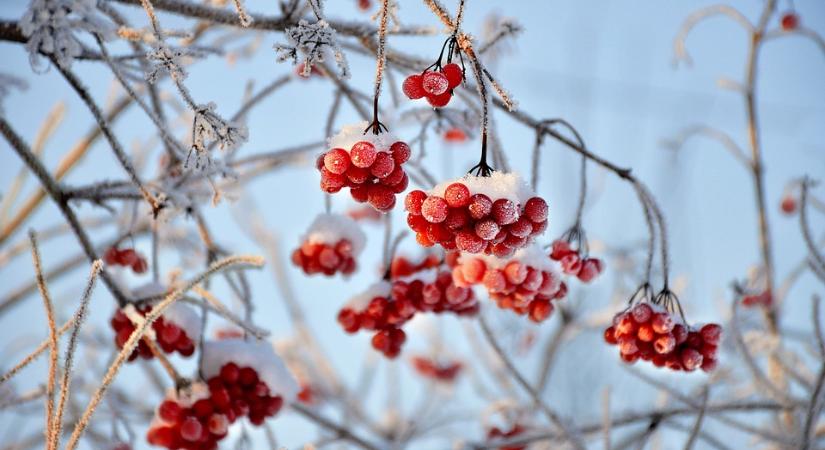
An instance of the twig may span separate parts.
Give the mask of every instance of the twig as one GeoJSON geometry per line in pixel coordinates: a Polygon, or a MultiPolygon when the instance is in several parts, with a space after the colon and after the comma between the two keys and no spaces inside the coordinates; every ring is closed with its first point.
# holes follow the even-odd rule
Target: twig
{"type": "Polygon", "coordinates": [[[694,425],[687,441],[684,447],[684,450],[691,450],[700,432],[702,427],[702,423],[707,407],[709,395],[708,387],[704,386],[702,390],[701,399],[701,407],[695,421],[694,425]]]}

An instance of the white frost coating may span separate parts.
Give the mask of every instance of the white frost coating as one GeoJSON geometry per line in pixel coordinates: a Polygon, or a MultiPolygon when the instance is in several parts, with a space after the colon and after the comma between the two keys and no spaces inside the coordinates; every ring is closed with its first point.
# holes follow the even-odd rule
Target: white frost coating
{"type": "Polygon", "coordinates": [[[511,257],[504,259],[499,258],[493,255],[477,254],[471,254],[462,252],[458,260],[460,264],[472,259],[481,259],[487,267],[496,268],[502,268],[512,261],[518,261],[523,264],[549,272],[553,272],[556,276],[556,265],[549,257],[539,244],[534,243],[526,247],[517,250],[511,257]]]}
{"type": "Polygon", "coordinates": [[[201,319],[194,309],[180,302],[175,302],[166,309],[162,316],[165,322],[171,323],[177,326],[186,333],[187,337],[194,342],[198,342],[200,338],[202,330],[201,325],[201,319]]]}
{"type": "Polygon", "coordinates": [[[343,126],[337,135],[327,138],[328,149],[339,148],[349,152],[354,144],[361,141],[369,142],[375,147],[377,151],[389,152],[392,144],[401,140],[390,132],[384,132],[378,135],[371,132],[364,133],[369,124],[366,120],[360,122],[343,126]]]}
{"type": "Polygon", "coordinates": [[[443,269],[439,269],[438,267],[434,267],[419,271],[407,276],[398,278],[395,280],[409,283],[416,280],[418,280],[428,284],[433,283],[436,279],[438,275],[443,269]]]}
{"type": "Polygon", "coordinates": [[[352,252],[353,256],[357,256],[364,249],[366,242],[366,236],[358,225],[356,221],[345,215],[324,213],[317,216],[309,227],[307,234],[302,237],[302,242],[319,243],[334,245],[343,238],[349,240],[353,247],[352,252]]]}
{"type": "Polygon", "coordinates": [[[162,284],[156,282],[150,281],[131,290],[132,296],[139,299],[144,298],[157,297],[164,296],[168,291],[167,287],[162,284]]]}
{"type": "Polygon", "coordinates": [[[443,197],[445,191],[448,186],[454,183],[459,182],[465,185],[469,190],[471,194],[484,194],[494,201],[498,199],[505,198],[510,200],[522,206],[531,198],[537,196],[517,172],[504,173],[504,172],[495,171],[488,177],[476,176],[468,174],[458,179],[441,183],[435,186],[430,192],[431,195],[435,195],[443,197]]]}
{"type": "Polygon", "coordinates": [[[281,395],[286,403],[292,402],[299,391],[299,387],[294,377],[280,357],[275,352],[272,344],[266,341],[256,342],[250,342],[239,339],[228,339],[216,341],[208,341],[204,343],[202,369],[204,377],[210,378],[219,374],[222,367],[231,361],[240,367],[250,367],[256,370],[261,381],[265,382],[272,395],[281,395]]]}
{"type": "Polygon", "coordinates": [[[344,306],[351,309],[358,311],[365,309],[373,298],[380,297],[389,297],[391,293],[391,283],[382,280],[372,285],[366,290],[350,298],[344,306]]]}

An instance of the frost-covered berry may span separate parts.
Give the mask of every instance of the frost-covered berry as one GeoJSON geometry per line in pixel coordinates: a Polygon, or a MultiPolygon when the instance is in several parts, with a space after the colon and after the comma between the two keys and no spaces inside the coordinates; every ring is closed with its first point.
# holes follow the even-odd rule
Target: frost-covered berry
{"type": "Polygon", "coordinates": [[[409,160],[411,154],[411,150],[408,144],[401,141],[397,141],[390,146],[390,151],[394,160],[396,164],[402,164],[409,160]]]}
{"type": "Polygon", "coordinates": [[[532,197],[525,203],[524,210],[524,214],[533,222],[542,222],[548,219],[548,206],[545,200],[539,197],[532,197]]]}
{"type": "Polygon", "coordinates": [[[421,75],[417,74],[414,74],[407,77],[404,81],[402,85],[402,90],[408,98],[413,100],[423,98],[427,93],[424,89],[422,84],[423,80],[421,75]]]}
{"type": "Polygon", "coordinates": [[[329,172],[336,174],[344,174],[350,166],[350,156],[345,149],[335,148],[329,151],[323,156],[324,166],[329,172]]]}
{"type": "Polygon", "coordinates": [[[443,66],[442,72],[448,81],[448,88],[452,89],[460,85],[463,80],[463,72],[461,68],[458,64],[450,63],[443,66]]]}
{"type": "Polygon", "coordinates": [[[430,196],[421,204],[421,213],[428,222],[434,223],[438,223],[442,222],[446,219],[448,211],[448,205],[445,199],[435,196],[430,196]]]}
{"type": "Polygon", "coordinates": [[[360,168],[369,168],[374,162],[377,156],[377,152],[375,147],[371,142],[362,141],[354,144],[350,151],[350,155],[353,165],[360,168]]]}
{"type": "Polygon", "coordinates": [[[450,101],[453,95],[448,91],[438,95],[428,95],[427,100],[430,105],[435,108],[440,108],[446,106],[450,101]]]}
{"type": "Polygon", "coordinates": [[[449,88],[449,82],[447,77],[443,73],[432,71],[428,71],[422,75],[422,87],[428,96],[438,96],[447,92],[449,88]]]}
{"type": "Polygon", "coordinates": [[[463,183],[453,183],[446,188],[444,197],[448,205],[452,208],[461,208],[467,206],[470,201],[470,191],[463,183]]]}

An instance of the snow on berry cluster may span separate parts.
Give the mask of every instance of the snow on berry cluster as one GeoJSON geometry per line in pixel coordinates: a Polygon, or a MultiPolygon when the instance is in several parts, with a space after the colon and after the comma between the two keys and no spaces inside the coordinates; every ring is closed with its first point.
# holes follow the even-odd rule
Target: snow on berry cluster
{"type": "MultiPolygon", "coordinates": [[[[144,339],[153,339],[164,353],[171,354],[176,352],[185,357],[191,356],[195,350],[195,342],[200,339],[201,327],[201,321],[197,314],[192,308],[180,303],[174,303],[152,324],[144,339]]],[[[118,348],[122,348],[143,318],[151,309],[152,305],[145,305],[138,307],[130,304],[116,311],[109,323],[115,332],[115,343],[118,348]]],[[[138,345],[130,355],[127,361],[133,361],[139,357],[150,360],[154,355],[145,340],[140,340],[138,345]]]]}
{"type": "Polygon", "coordinates": [[[446,106],[450,101],[453,95],[453,89],[462,83],[464,76],[462,68],[457,64],[453,63],[449,63],[439,69],[427,70],[420,74],[414,74],[407,77],[402,84],[402,89],[404,93],[409,99],[414,100],[425,98],[432,107],[437,108],[446,106]]]}
{"type": "Polygon", "coordinates": [[[420,376],[437,381],[449,383],[454,382],[461,372],[463,368],[463,364],[459,361],[455,360],[447,361],[440,361],[421,355],[411,357],[411,363],[413,368],[420,376]]]}
{"type": "Polygon", "coordinates": [[[428,193],[420,190],[411,191],[405,198],[408,225],[416,234],[417,242],[426,247],[438,244],[447,250],[459,250],[469,253],[485,253],[505,258],[528,244],[547,228],[548,207],[546,202],[534,194],[518,174],[494,172],[489,177],[466,175],[460,179],[439,184],[428,193]]]}
{"type": "Polygon", "coordinates": [[[500,308],[511,310],[520,315],[526,314],[533,322],[541,322],[549,317],[554,310],[553,300],[558,300],[566,296],[567,288],[554,268],[552,263],[539,246],[535,244],[519,250],[509,259],[501,259],[491,255],[476,255],[464,253],[458,257],[452,273],[454,283],[458,286],[484,285],[489,295],[500,308]]]}
{"type": "Polygon", "coordinates": [[[677,317],[658,305],[642,302],[615,316],[612,325],[605,330],[604,338],[610,345],[618,345],[621,357],[626,363],[633,363],[639,359],[650,361],[657,367],[664,367],[676,371],[693,371],[700,368],[706,372],[712,371],[717,366],[717,347],[721,337],[722,327],[717,324],[707,324],[702,326],[692,327],[685,324],[677,317]]]}
{"type": "Polygon", "coordinates": [[[146,437],[150,444],[171,449],[218,449],[217,443],[226,436],[230,425],[245,417],[255,426],[261,425],[267,418],[275,416],[285,403],[294,399],[298,390],[298,386],[284,364],[268,343],[246,342],[238,338],[205,343],[204,348],[203,375],[208,378],[206,383],[198,382],[187,388],[180,395],[172,391],[159,406],[146,437]]]}
{"type": "Polygon", "coordinates": [[[384,212],[391,210],[396,202],[395,195],[405,191],[410,181],[402,166],[410,158],[411,150],[406,143],[397,139],[389,133],[375,134],[363,132],[367,127],[367,121],[343,127],[340,133],[330,138],[328,144],[330,150],[319,156],[316,166],[321,173],[320,187],[323,191],[331,194],[336,193],[345,187],[349,188],[352,198],[360,203],[368,203],[378,210],[384,212]]]}
{"type": "Polygon", "coordinates": [[[357,268],[356,259],[363,249],[366,242],[366,236],[353,219],[343,215],[324,213],[316,217],[301,240],[301,246],[292,252],[292,261],[294,265],[301,268],[308,275],[320,273],[329,276],[339,273],[346,275],[352,274],[357,268]]]}
{"type": "Polygon", "coordinates": [[[563,271],[566,274],[575,276],[581,281],[587,283],[596,278],[604,270],[604,264],[600,259],[583,256],[580,250],[573,250],[569,242],[563,239],[559,239],[552,243],[550,258],[560,263],[563,271]]]}
{"type": "Polygon", "coordinates": [[[106,250],[103,257],[104,262],[108,265],[113,266],[121,266],[131,268],[134,273],[139,274],[145,273],[149,267],[145,257],[132,248],[119,249],[113,246],[106,250]]]}
{"type": "Polygon", "coordinates": [[[338,322],[347,333],[355,333],[360,330],[375,331],[371,346],[389,358],[395,358],[399,354],[406,339],[402,326],[414,317],[416,313],[432,312],[437,313],[453,313],[460,316],[470,316],[479,313],[479,304],[471,288],[457,286],[453,283],[450,271],[443,267],[431,267],[397,279],[376,283],[364,292],[354,297],[339,311],[338,322]]]}

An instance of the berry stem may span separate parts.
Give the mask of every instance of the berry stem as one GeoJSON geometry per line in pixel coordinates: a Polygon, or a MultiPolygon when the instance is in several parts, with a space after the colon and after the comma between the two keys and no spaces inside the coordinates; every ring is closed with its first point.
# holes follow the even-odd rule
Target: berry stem
{"type": "Polygon", "coordinates": [[[364,134],[371,130],[375,135],[379,135],[382,131],[388,131],[387,127],[379,121],[379,107],[378,107],[384,68],[386,60],[386,56],[385,52],[388,11],[389,7],[389,0],[383,0],[381,4],[380,17],[378,32],[377,63],[373,107],[373,120],[364,132],[364,134]]]}

